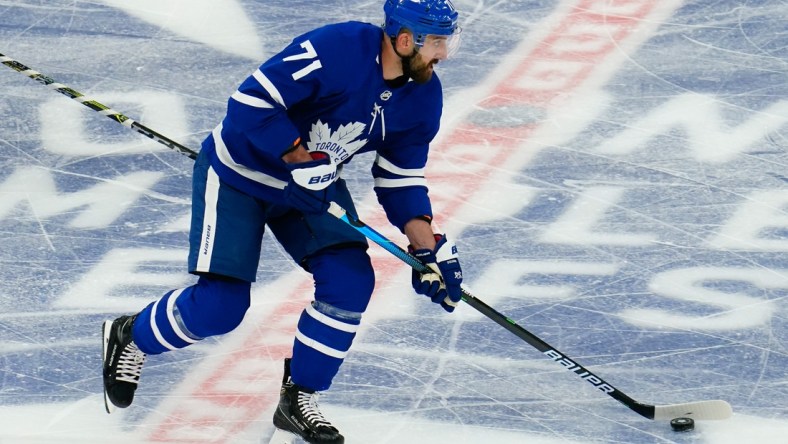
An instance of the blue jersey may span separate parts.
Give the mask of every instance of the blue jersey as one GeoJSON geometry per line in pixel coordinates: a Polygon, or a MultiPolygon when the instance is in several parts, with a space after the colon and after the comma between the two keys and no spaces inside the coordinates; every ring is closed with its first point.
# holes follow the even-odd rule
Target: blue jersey
{"type": "Polygon", "coordinates": [[[390,221],[401,230],[406,222],[415,217],[432,215],[424,173],[430,143],[438,131],[442,108],[442,87],[435,73],[428,83],[421,84],[411,81],[394,85],[384,80],[380,62],[383,31],[378,27],[367,23],[347,22],[319,28],[296,38],[281,52],[264,63],[244,81],[228,101],[227,114],[221,123],[204,142],[202,148],[210,154],[212,167],[224,181],[253,196],[276,203],[284,203],[282,191],[289,178],[289,172],[281,156],[299,140],[310,151],[326,152],[339,167],[360,153],[375,151],[377,155],[372,168],[377,196],[390,221]]]}

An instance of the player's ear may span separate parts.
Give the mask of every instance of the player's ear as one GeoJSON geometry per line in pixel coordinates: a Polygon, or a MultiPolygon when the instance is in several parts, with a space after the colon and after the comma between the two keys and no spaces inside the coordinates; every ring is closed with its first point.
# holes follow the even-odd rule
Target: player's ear
{"type": "Polygon", "coordinates": [[[412,35],[408,30],[403,29],[398,35],[396,39],[396,49],[399,54],[410,54],[413,50],[414,43],[412,35]]]}

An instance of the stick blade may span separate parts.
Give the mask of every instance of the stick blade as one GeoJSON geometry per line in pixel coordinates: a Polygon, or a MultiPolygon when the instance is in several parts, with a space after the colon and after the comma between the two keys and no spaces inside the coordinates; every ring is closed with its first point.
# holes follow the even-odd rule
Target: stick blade
{"type": "Polygon", "coordinates": [[[723,400],[708,400],[695,402],[659,406],[655,406],[654,420],[669,420],[680,417],[688,417],[697,420],[722,420],[730,418],[733,412],[730,404],[723,400]]]}

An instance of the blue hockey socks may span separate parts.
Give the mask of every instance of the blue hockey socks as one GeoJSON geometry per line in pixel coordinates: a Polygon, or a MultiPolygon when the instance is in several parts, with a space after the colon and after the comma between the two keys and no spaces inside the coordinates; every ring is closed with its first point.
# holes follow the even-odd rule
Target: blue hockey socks
{"type": "Polygon", "coordinates": [[[143,353],[156,354],[185,347],[206,337],[227,333],[237,327],[242,320],[250,304],[250,282],[205,276],[201,276],[196,285],[182,289],[170,291],[157,301],[150,304],[139,313],[133,327],[132,334],[134,341],[143,353]]]}

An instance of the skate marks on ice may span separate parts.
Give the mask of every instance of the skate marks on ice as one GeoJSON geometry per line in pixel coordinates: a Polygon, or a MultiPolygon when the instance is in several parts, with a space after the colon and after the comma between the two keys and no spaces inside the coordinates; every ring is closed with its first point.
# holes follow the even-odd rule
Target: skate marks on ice
{"type": "MultiPolygon", "coordinates": [[[[322,407],[351,442],[590,442],[671,442],[732,443],[779,440],[786,435],[785,272],[785,159],[784,56],[775,22],[783,2],[657,2],[659,8],[678,8],[650,21],[654,35],[613,50],[614,58],[585,63],[566,56],[605,48],[626,25],[620,10],[599,27],[582,24],[593,8],[609,5],[636,11],[651,1],[550,1],[539,10],[530,2],[483,5],[460,0],[458,7],[475,12],[464,33],[466,54],[439,67],[450,105],[431,177],[443,224],[458,241],[472,292],[639,400],[669,403],[719,396],[732,402],[737,413],[728,422],[698,423],[693,433],[676,435],[664,423],[645,422],[580,382],[465,306],[448,318],[406,292],[410,272],[388,264],[368,316],[370,323],[322,407]],[[504,57],[527,32],[529,41],[517,50],[522,55],[539,48],[564,57],[541,57],[525,70],[504,57]],[[549,40],[551,27],[570,14],[576,18],[559,39],[549,40]],[[591,64],[597,68],[584,84],[570,81],[591,64]],[[452,200],[458,184],[470,184],[461,203],[452,200]],[[517,93],[531,84],[542,92],[517,93]],[[491,88],[505,80],[510,88],[491,88]],[[529,77],[508,77],[512,70],[529,77]]],[[[0,400],[0,439],[100,443],[110,433],[118,442],[177,441],[257,442],[271,435],[270,416],[278,385],[279,355],[287,350],[293,313],[275,308],[289,295],[277,279],[296,285],[306,277],[287,278],[291,266],[277,250],[267,251],[257,303],[248,329],[146,367],[135,408],[107,416],[101,407],[96,329],[106,313],[138,308],[142,297],[181,283],[190,162],[108,122],[11,71],[0,79],[0,90],[13,99],[0,103],[4,172],[0,177],[0,223],[7,246],[0,275],[8,283],[0,316],[3,390],[0,400]]],[[[278,2],[231,2],[203,42],[188,25],[192,13],[165,9],[179,2],[104,2],[113,8],[67,2],[2,2],[8,27],[0,27],[4,50],[177,139],[190,136],[194,147],[214,125],[235,82],[252,70],[269,32],[280,38],[284,28],[305,30],[326,20],[318,12],[278,2]],[[219,31],[241,8],[245,17],[234,34],[219,31]],[[235,49],[221,46],[244,37],[235,49]]],[[[355,17],[343,4],[327,2],[333,16],[355,17]]],[[[385,217],[363,214],[374,228],[386,228],[385,217]]],[[[368,4],[362,13],[377,18],[378,5],[368,4]]],[[[192,2],[195,9],[210,10],[209,2],[192,2]]],[[[374,199],[364,199],[364,208],[375,208],[374,199]]]]}

